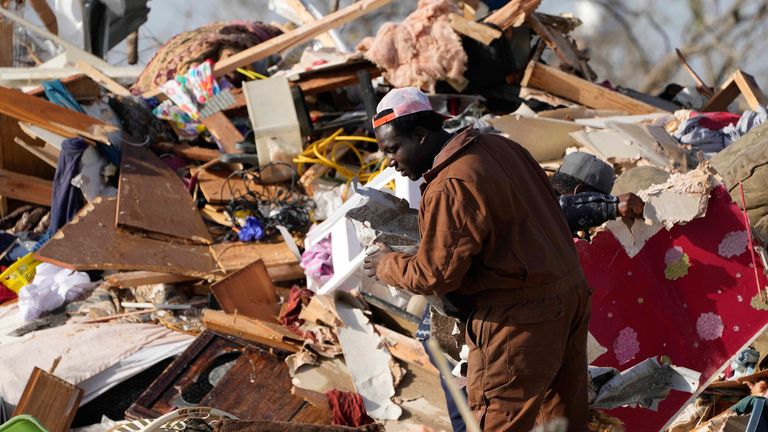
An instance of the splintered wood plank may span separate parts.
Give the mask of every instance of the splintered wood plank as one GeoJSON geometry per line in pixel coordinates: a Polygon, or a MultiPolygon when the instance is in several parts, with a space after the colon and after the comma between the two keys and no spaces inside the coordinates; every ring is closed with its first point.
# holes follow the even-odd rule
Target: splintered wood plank
{"type": "Polygon", "coordinates": [[[623,111],[632,114],[646,114],[664,112],[658,108],[583,79],[538,62],[531,62],[526,70],[525,75],[521,83],[522,86],[538,89],[594,109],[607,109],[623,111]]]}
{"type": "Polygon", "coordinates": [[[89,116],[68,109],[34,96],[31,96],[19,91],[0,86],[0,113],[5,114],[18,120],[30,123],[69,138],[81,136],[104,143],[109,144],[107,134],[119,131],[116,127],[89,116]]]}
{"type": "Polygon", "coordinates": [[[77,62],[75,66],[79,69],[95,82],[99,84],[114,94],[120,96],[129,97],[132,95],[128,89],[118,83],[110,77],[105,74],[100,70],[88,62],[82,60],[77,62]]]}
{"type": "Polygon", "coordinates": [[[455,13],[451,13],[449,16],[449,22],[452,29],[456,32],[469,37],[486,45],[490,45],[495,40],[499,38],[502,34],[502,32],[489,26],[464,17],[455,13]]]}
{"type": "Polygon", "coordinates": [[[289,352],[297,352],[303,342],[300,337],[278,324],[247,317],[214,310],[206,309],[203,313],[202,321],[206,328],[221,333],[237,337],[245,340],[262,344],[274,348],[289,352]]]}
{"type": "Polygon", "coordinates": [[[204,278],[217,271],[216,264],[207,246],[170,243],[131,234],[119,229],[115,226],[116,198],[98,198],[85,206],[76,217],[56,233],[36,254],[38,260],[81,271],[92,270],[114,270],[118,271],[139,270],[167,273],[171,272],[182,275],[204,278]]]}
{"type": "Polygon", "coordinates": [[[123,145],[117,207],[116,223],[118,227],[133,232],[138,232],[162,240],[172,240],[203,244],[212,244],[212,239],[190,196],[179,177],[146,147],[123,145]]]}
{"type": "Polygon", "coordinates": [[[265,321],[276,322],[279,312],[278,297],[274,286],[263,261],[260,259],[255,261],[211,286],[211,290],[224,311],[231,314],[240,314],[265,321]]]}
{"type": "Polygon", "coordinates": [[[29,379],[19,402],[12,416],[24,414],[34,416],[49,432],[64,432],[68,431],[77,411],[81,399],[83,395],[83,390],[51,374],[35,367],[29,379]]]}
{"type": "Polygon", "coordinates": [[[298,260],[285,242],[273,243],[251,243],[233,242],[216,244],[211,246],[212,254],[221,269],[225,272],[230,272],[239,270],[252,263],[257,260],[262,260],[269,271],[274,267],[279,268],[285,266],[299,266],[298,260]]]}
{"type": "Polygon", "coordinates": [[[0,169],[0,195],[7,198],[17,199],[25,202],[47,206],[51,206],[52,188],[52,182],[48,180],[9,171],[4,169],[0,169]]]}
{"type": "Polygon", "coordinates": [[[235,144],[243,141],[244,137],[223,112],[219,111],[206,118],[202,119],[203,124],[213,136],[222,146],[226,153],[241,153],[241,151],[236,148],[235,144]]]}
{"type": "Polygon", "coordinates": [[[510,27],[516,27],[522,25],[526,17],[534,12],[541,2],[541,0],[513,0],[495,11],[484,20],[487,24],[492,24],[504,30],[510,27]]]}

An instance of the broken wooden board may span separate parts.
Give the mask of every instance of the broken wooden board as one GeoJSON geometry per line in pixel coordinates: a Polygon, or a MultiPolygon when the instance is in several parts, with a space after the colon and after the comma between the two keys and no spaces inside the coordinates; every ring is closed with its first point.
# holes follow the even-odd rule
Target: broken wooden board
{"type": "Polygon", "coordinates": [[[47,206],[51,206],[52,188],[52,182],[48,180],[0,169],[0,196],[16,199],[26,202],[36,204],[47,206]]]}
{"type": "Polygon", "coordinates": [[[233,242],[216,244],[210,247],[212,254],[218,265],[225,273],[236,271],[241,269],[257,260],[262,260],[274,281],[273,270],[279,270],[281,274],[289,274],[291,268],[301,272],[303,278],[303,270],[299,265],[299,261],[285,242],[273,243],[251,243],[233,242]]]}
{"type": "Polygon", "coordinates": [[[163,152],[169,152],[179,156],[181,156],[194,161],[207,162],[219,158],[222,154],[219,150],[184,144],[175,143],[159,142],[161,143],[151,144],[151,147],[155,150],[163,152]]]}
{"type": "Polygon", "coordinates": [[[227,204],[234,199],[248,199],[249,192],[258,196],[272,196],[279,190],[280,186],[272,185],[263,185],[259,184],[254,181],[245,181],[241,178],[236,176],[231,176],[231,171],[224,169],[206,169],[197,171],[198,179],[198,184],[207,201],[212,204],[227,204]]]}
{"type": "Polygon", "coordinates": [[[583,126],[570,121],[514,115],[510,114],[492,119],[490,123],[497,129],[528,150],[537,161],[543,162],[562,159],[567,148],[580,145],[577,141],[572,138],[569,133],[583,130],[583,126]]]}
{"type": "Polygon", "coordinates": [[[99,84],[115,95],[127,97],[132,95],[130,91],[105,74],[92,64],[82,60],[79,61],[74,65],[95,82],[99,84]]]}
{"type": "Polygon", "coordinates": [[[709,99],[701,110],[703,112],[708,112],[727,111],[727,107],[739,96],[739,94],[743,95],[752,110],[757,110],[760,106],[765,107],[768,103],[768,99],[759,87],[754,77],[740,70],[736,70],[723,84],[711,99],[709,99]]]}
{"type": "Polygon", "coordinates": [[[121,166],[117,205],[116,225],[120,228],[161,240],[206,244],[213,242],[205,224],[196,209],[193,200],[179,177],[148,148],[124,144],[122,148],[121,166]]]}
{"type": "Polygon", "coordinates": [[[285,353],[279,350],[269,350],[262,345],[249,343],[235,338],[222,336],[210,331],[205,331],[180,355],[175,359],[125,413],[128,419],[151,419],[185,406],[194,405],[213,407],[242,418],[278,421],[297,421],[311,418],[316,424],[329,424],[331,419],[330,413],[319,409],[292,395],[290,391],[292,383],[283,359],[285,353]],[[224,364],[231,365],[228,369],[220,369],[218,379],[213,379],[216,385],[211,386],[212,370],[224,364]]]}
{"type": "Polygon", "coordinates": [[[262,344],[274,348],[289,352],[298,352],[304,340],[281,325],[274,323],[236,314],[231,314],[220,311],[206,309],[203,314],[202,321],[206,328],[225,334],[237,337],[245,340],[262,344]]]}
{"type": "Polygon", "coordinates": [[[260,259],[255,261],[211,286],[211,290],[224,311],[230,314],[236,314],[276,323],[279,312],[278,297],[274,286],[263,261],[260,259]]]}
{"type": "Polygon", "coordinates": [[[104,277],[110,287],[117,288],[128,288],[142,285],[165,284],[171,284],[181,282],[192,281],[199,278],[167,273],[144,271],[134,271],[132,272],[121,272],[110,275],[104,277]]]}
{"type": "Polygon", "coordinates": [[[505,30],[510,27],[516,27],[522,25],[527,17],[533,13],[538,7],[542,0],[513,0],[495,11],[484,20],[485,23],[494,25],[503,30],[505,30]]]}
{"type": "Polygon", "coordinates": [[[245,139],[240,132],[223,112],[219,111],[208,117],[202,119],[202,122],[214,138],[220,143],[223,148],[225,153],[242,153],[237,149],[236,144],[241,142],[245,139]]]}
{"type": "Polygon", "coordinates": [[[37,97],[28,95],[19,91],[0,86],[0,113],[7,115],[21,121],[28,122],[68,138],[82,136],[105,144],[109,144],[108,134],[120,131],[117,127],[110,125],[92,117],[70,110],[37,97]]]}
{"type": "Polygon", "coordinates": [[[113,198],[98,198],[85,206],[76,217],[56,233],[35,255],[38,260],[81,271],[94,270],[114,270],[118,271],[139,270],[165,273],[169,272],[192,277],[206,278],[218,270],[208,246],[170,243],[130,234],[118,229],[115,225],[117,200],[113,198]]]}
{"type": "Polygon", "coordinates": [[[530,14],[525,17],[526,23],[544,40],[547,45],[557,56],[562,64],[578,72],[589,81],[593,81],[597,76],[580,53],[574,42],[570,41],[565,34],[558,31],[553,31],[539,20],[535,14],[530,14]]]}
{"type": "Polygon", "coordinates": [[[28,381],[21,398],[14,411],[13,416],[24,414],[33,416],[37,420],[50,432],[68,432],[78,408],[83,394],[83,390],[39,368],[35,367],[28,381]]]}
{"type": "Polygon", "coordinates": [[[546,65],[534,61],[530,63],[520,85],[545,91],[593,109],[606,109],[622,111],[632,114],[649,114],[663,111],[655,107],[596,84],[546,65]]]}
{"type": "MultiPolygon", "coordinates": [[[[381,75],[381,71],[372,63],[366,60],[364,61],[351,61],[347,63],[309,71],[300,73],[296,81],[292,81],[292,85],[298,85],[305,96],[317,94],[334,90],[342,87],[354,85],[359,83],[359,72],[365,70],[369,72],[372,79],[381,75]]],[[[244,96],[241,95],[244,104],[244,96]]]]}

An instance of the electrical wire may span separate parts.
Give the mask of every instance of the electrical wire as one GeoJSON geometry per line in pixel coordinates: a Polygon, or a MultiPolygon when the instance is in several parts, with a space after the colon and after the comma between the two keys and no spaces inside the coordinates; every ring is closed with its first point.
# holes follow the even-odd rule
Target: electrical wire
{"type": "Polygon", "coordinates": [[[353,142],[361,142],[376,143],[375,139],[370,137],[350,135],[341,135],[345,130],[339,129],[334,133],[307,146],[302,153],[292,161],[297,164],[299,174],[303,174],[305,164],[319,164],[335,170],[339,174],[346,178],[348,184],[355,177],[359,178],[361,182],[367,183],[386,168],[386,159],[380,159],[367,162],[353,142]],[[337,150],[339,146],[347,147],[357,159],[359,168],[355,171],[337,161],[337,150]]]}
{"type": "Polygon", "coordinates": [[[230,199],[226,206],[226,211],[233,223],[235,232],[242,227],[239,221],[248,216],[254,216],[261,222],[266,236],[270,236],[277,232],[277,225],[285,226],[291,232],[306,232],[311,222],[309,214],[314,208],[315,204],[304,192],[300,185],[296,182],[297,174],[296,169],[292,164],[281,162],[274,162],[259,168],[235,171],[230,174],[222,185],[219,196],[224,196],[225,187],[228,189],[230,199]],[[292,171],[290,187],[264,185],[260,176],[260,171],[277,166],[286,168],[292,171]]]}

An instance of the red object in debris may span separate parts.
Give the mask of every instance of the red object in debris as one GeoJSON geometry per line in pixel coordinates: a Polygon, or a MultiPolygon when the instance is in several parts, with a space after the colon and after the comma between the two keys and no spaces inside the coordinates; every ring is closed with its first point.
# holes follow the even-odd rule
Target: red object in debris
{"type": "Polygon", "coordinates": [[[278,319],[281,324],[291,330],[294,331],[303,336],[303,332],[299,332],[298,328],[303,322],[299,319],[299,315],[304,305],[306,305],[314,294],[307,289],[294,285],[291,289],[288,298],[282,305],[278,319]]]}
{"type": "Polygon", "coordinates": [[[339,425],[357,427],[374,423],[374,420],[367,414],[362,397],[357,393],[335,390],[330,390],[325,393],[331,408],[333,425],[339,425]]]}
{"type": "MultiPolygon", "coordinates": [[[[595,235],[592,242],[578,241],[577,245],[582,267],[593,290],[590,329],[592,334],[608,351],[592,363],[597,366],[606,366],[624,370],[650,357],[669,356],[673,364],[701,372],[700,390],[724,368],[730,359],[744,348],[768,322],[768,311],[757,300],[755,273],[752,265],[748,236],[740,210],[722,186],[712,191],[706,216],[655,234],[637,255],[630,259],[618,240],[608,230],[595,235]]],[[[694,395],[672,390],[656,412],[641,408],[620,408],[608,411],[625,423],[627,432],[659,431],[694,395]]],[[[760,272],[759,286],[766,286],[766,277],[760,272]]]]}
{"type": "Polygon", "coordinates": [[[742,115],[728,112],[705,112],[701,113],[697,112],[692,112],[690,117],[701,116],[698,122],[699,126],[711,130],[720,130],[732,124],[735,125],[740,119],[742,115]]]}
{"type": "Polygon", "coordinates": [[[0,285],[0,304],[2,304],[8,301],[13,300],[17,298],[17,294],[5,286],[1,284],[0,285]]]}

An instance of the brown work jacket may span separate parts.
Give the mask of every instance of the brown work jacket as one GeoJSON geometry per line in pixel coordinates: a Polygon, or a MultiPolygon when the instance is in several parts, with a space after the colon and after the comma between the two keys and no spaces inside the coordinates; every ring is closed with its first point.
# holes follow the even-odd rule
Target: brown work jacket
{"type": "Polygon", "coordinates": [[[511,303],[521,300],[545,297],[582,281],[584,277],[579,264],[572,237],[547,176],[527,150],[516,143],[499,135],[480,133],[475,129],[467,128],[450,139],[435,159],[432,169],[425,173],[419,214],[420,244],[416,254],[392,253],[383,257],[377,269],[377,277],[380,281],[418,294],[443,296],[450,293],[468,297],[474,304],[465,307],[511,303]]]}

